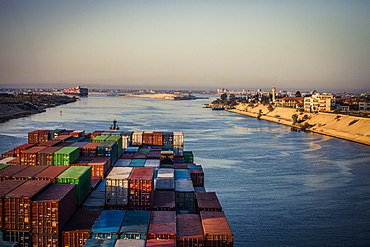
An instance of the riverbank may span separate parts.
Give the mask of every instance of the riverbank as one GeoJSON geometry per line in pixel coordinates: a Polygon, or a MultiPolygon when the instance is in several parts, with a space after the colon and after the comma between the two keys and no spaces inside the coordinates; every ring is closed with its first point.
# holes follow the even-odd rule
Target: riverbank
{"type": "Polygon", "coordinates": [[[202,98],[194,96],[190,94],[131,94],[127,93],[125,94],[121,94],[118,96],[131,97],[148,98],[152,99],[171,100],[188,100],[205,99],[205,97],[202,97],[202,98]]]}
{"type": "Polygon", "coordinates": [[[304,125],[311,126],[305,130],[311,132],[348,140],[367,145],[370,145],[370,119],[345,115],[329,113],[312,113],[300,112],[293,108],[276,107],[270,112],[267,106],[260,105],[253,107],[244,104],[240,104],[234,109],[227,110],[228,111],[261,119],[299,128],[304,125]],[[292,115],[297,114],[299,123],[293,124],[293,120],[292,115]]]}

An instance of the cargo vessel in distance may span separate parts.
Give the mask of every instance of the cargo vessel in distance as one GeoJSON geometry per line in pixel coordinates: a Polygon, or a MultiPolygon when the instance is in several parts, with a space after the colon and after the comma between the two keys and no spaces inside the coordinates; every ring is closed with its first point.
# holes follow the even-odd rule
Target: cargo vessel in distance
{"type": "Polygon", "coordinates": [[[77,96],[88,96],[88,88],[84,88],[80,86],[77,87],[64,89],[62,92],[66,95],[77,96]]]}

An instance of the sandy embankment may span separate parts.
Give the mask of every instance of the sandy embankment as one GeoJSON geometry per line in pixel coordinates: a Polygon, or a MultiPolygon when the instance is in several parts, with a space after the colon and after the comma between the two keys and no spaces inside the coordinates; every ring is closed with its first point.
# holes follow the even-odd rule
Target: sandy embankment
{"type": "Polygon", "coordinates": [[[8,104],[0,104],[0,123],[4,122],[8,120],[16,118],[30,115],[42,112],[43,111],[42,109],[38,110],[38,109],[24,107],[24,105],[20,106],[19,106],[15,104],[14,105],[8,104]]]}
{"type": "MultiPolygon", "coordinates": [[[[147,98],[156,99],[169,100],[173,100],[175,95],[171,94],[127,94],[127,93],[122,96],[129,97],[134,97],[147,98]]],[[[179,96],[181,95],[177,95],[175,96],[179,96]]]]}
{"type": "MultiPolygon", "coordinates": [[[[297,114],[300,121],[306,115],[311,118],[300,123],[302,125],[306,122],[314,126],[307,130],[317,133],[327,135],[352,141],[368,145],[370,145],[370,118],[365,118],[329,113],[319,113],[315,114],[303,112],[304,113],[299,112],[295,109],[292,108],[276,107],[273,111],[269,112],[267,106],[259,105],[256,107],[251,107],[244,104],[239,104],[236,109],[230,111],[240,114],[257,117],[261,109],[263,115],[259,118],[279,123],[286,125],[293,126],[293,122],[292,115],[297,114]]],[[[299,123],[294,126],[299,127],[299,123]]]]}

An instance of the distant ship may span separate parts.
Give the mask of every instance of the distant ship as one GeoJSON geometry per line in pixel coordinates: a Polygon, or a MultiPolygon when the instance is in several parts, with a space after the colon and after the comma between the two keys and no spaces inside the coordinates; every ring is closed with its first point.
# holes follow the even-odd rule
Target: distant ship
{"type": "Polygon", "coordinates": [[[88,94],[88,88],[84,88],[80,86],[77,87],[64,89],[62,92],[66,95],[79,96],[87,96],[88,94]]]}

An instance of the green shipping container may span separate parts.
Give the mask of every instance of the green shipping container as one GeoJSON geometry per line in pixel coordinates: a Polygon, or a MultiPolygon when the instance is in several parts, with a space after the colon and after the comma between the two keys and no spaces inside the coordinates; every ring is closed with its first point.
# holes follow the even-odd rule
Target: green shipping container
{"type": "Polygon", "coordinates": [[[93,141],[91,142],[103,142],[110,136],[103,135],[99,135],[101,136],[97,136],[91,140],[93,141]]]}
{"type": "Polygon", "coordinates": [[[53,162],[54,166],[70,166],[70,164],[80,157],[80,148],[76,147],[64,147],[54,153],[54,160],[53,162]]]}
{"type": "Polygon", "coordinates": [[[193,152],[191,151],[183,151],[184,163],[194,163],[194,159],[193,152]]]}
{"type": "Polygon", "coordinates": [[[76,184],[76,196],[77,204],[80,205],[89,193],[91,189],[91,167],[89,166],[71,166],[65,171],[57,177],[57,183],[62,184],[76,184]]]}
{"type": "Polygon", "coordinates": [[[122,140],[123,142],[122,137],[122,136],[110,136],[105,140],[108,141],[116,141],[117,143],[118,154],[118,158],[122,156],[123,152],[122,147],[123,147],[122,140]]]}
{"type": "Polygon", "coordinates": [[[0,170],[9,166],[10,165],[4,164],[0,164],[0,170]]]}

